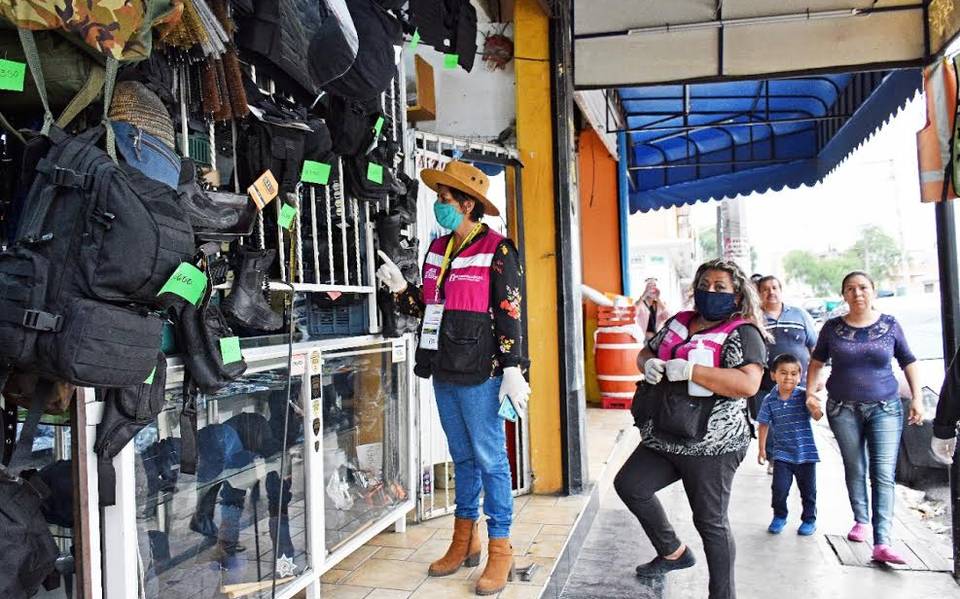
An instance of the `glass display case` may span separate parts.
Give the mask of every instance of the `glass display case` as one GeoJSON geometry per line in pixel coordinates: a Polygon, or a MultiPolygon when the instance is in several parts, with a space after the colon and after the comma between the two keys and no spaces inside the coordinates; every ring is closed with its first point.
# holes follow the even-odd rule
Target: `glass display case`
{"type": "Polygon", "coordinates": [[[320,372],[313,374],[310,386],[322,396],[322,439],[324,486],[324,526],[326,551],[332,553],[352,539],[360,532],[393,513],[408,501],[410,494],[410,419],[408,382],[405,349],[395,349],[390,342],[324,352],[320,372]],[[399,360],[398,351],[403,353],[403,360],[399,360]]]}
{"type": "Polygon", "coordinates": [[[409,364],[406,358],[408,337],[395,341],[365,338],[295,344],[289,364],[286,345],[243,349],[247,374],[214,394],[198,396],[198,472],[189,475],[180,471],[182,387],[182,367],[172,360],[167,373],[166,405],[154,424],[144,428],[113,462],[117,471],[117,505],[103,509],[104,597],[110,599],[290,598],[305,590],[307,598],[319,597],[319,575],[393,522],[401,522],[412,507],[411,484],[414,474],[409,364]]]}

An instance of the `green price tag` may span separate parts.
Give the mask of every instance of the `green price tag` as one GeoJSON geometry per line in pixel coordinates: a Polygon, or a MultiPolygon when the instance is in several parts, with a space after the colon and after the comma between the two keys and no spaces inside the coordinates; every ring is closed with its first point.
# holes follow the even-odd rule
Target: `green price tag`
{"type": "Polygon", "coordinates": [[[148,377],[144,380],[143,384],[149,385],[153,385],[154,379],[156,372],[156,367],[154,367],[148,377]]]}
{"type": "Polygon", "coordinates": [[[411,39],[409,47],[411,51],[415,51],[419,44],[421,37],[418,29],[416,29],[411,39]]]}
{"type": "Polygon", "coordinates": [[[306,160],[303,164],[301,175],[301,182],[327,185],[331,171],[331,165],[326,163],[316,162],[317,161],[306,160]]]}
{"type": "Polygon", "coordinates": [[[24,88],[25,70],[25,64],[18,62],[2,59],[0,59],[0,90],[15,91],[22,92],[24,88]]]}
{"type": "Polygon", "coordinates": [[[289,204],[283,204],[278,219],[278,225],[284,229],[289,230],[293,219],[297,212],[296,208],[289,204]]]}
{"type": "Polygon", "coordinates": [[[457,69],[459,62],[459,54],[444,54],[443,67],[445,69],[457,69]]]}
{"type": "Polygon", "coordinates": [[[372,162],[368,163],[367,175],[367,179],[378,184],[383,184],[383,166],[372,162]]]}
{"type": "Polygon", "coordinates": [[[375,135],[375,139],[379,139],[384,123],[385,125],[385,120],[383,116],[379,116],[375,124],[374,129],[375,135]]]}
{"type": "Polygon", "coordinates": [[[207,280],[205,274],[193,265],[188,263],[181,263],[159,291],[157,295],[161,295],[165,293],[172,293],[181,297],[195,306],[202,296],[206,288],[207,280]]]}
{"type": "Polygon", "coordinates": [[[233,337],[220,338],[220,348],[223,362],[225,365],[236,362],[241,361],[243,358],[240,348],[239,337],[233,335],[233,337]]]}

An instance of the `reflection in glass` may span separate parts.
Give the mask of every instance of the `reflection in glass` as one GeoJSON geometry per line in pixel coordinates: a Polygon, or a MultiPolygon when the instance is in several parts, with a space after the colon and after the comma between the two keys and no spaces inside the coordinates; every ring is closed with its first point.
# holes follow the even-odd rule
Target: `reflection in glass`
{"type": "Polygon", "coordinates": [[[308,564],[306,537],[305,488],[302,415],[298,407],[303,377],[293,377],[291,404],[287,404],[287,371],[285,367],[244,376],[215,394],[198,398],[198,465],[196,475],[180,474],[180,409],[183,402],[180,389],[167,389],[167,402],[156,423],[142,430],[135,438],[139,561],[146,598],[170,599],[221,597],[234,592],[253,599],[270,597],[275,576],[278,589],[304,571],[308,564]]]}
{"type": "Polygon", "coordinates": [[[389,348],[382,352],[343,354],[324,358],[322,373],[313,384],[322,386],[323,408],[323,457],[326,548],[332,551],[363,529],[384,517],[407,499],[408,478],[406,465],[409,457],[407,432],[406,373],[404,362],[393,364],[389,348]]]}

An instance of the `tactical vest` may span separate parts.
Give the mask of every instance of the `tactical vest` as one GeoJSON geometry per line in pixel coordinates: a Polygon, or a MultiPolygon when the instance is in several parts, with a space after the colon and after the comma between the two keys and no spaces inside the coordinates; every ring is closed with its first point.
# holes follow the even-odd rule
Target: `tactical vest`
{"type": "Polygon", "coordinates": [[[491,265],[497,248],[504,237],[487,229],[459,253],[453,254],[442,281],[438,282],[450,234],[432,241],[423,266],[423,298],[426,305],[443,303],[445,307],[439,337],[438,351],[417,348],[415,373],[419,376],[465,385],[475,385],[486,381],[494,372],[493,364],[497,350],[491,306],[491,265]]]}

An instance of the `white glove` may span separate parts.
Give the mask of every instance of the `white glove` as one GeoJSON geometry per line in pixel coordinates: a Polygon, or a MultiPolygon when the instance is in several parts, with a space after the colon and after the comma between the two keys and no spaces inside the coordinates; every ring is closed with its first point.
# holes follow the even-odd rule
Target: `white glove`
{"type": "Polygon", "coordinates": [[[665,366],[666,362],[657,358],[648,358],[644,365],[644,370],[645,380],[648,384],[655,385],[661,381],[665,371],[665,366]]]}
{"type": "Polygon", "coordinates": [[[399,268],[382,250],[378,250],[378,254],[384,262],[378,269],[376,273],[377,278],[393,293],[399,293],[403,291],[407,288],[408,284],[399,268]]]}
{"type": "Polygon", "coordinates": [[[666,362],[665,367],[667,379],[673,382],[684,381],[690,380],[694,364],[684,359],[673,359],[666,362]]]}
{"type": "Polygon", "coordinates": [[[522,418],[526,415],[528,400],[531,390],[519,367],[513,367],[503,368],[503,376],[498,396],[500,403],[505,397],[509,396],[513,403],[514,407],[522,418]]]}
{"type": "Polygon", "coordinates": [[[948,465],[952,464],[957,442],[956,437],[948,439],[941,439],[934,436],[931,440],[931,451],[933,455],[938,461],[948,465]]]}

